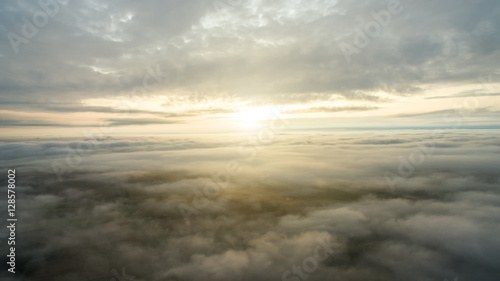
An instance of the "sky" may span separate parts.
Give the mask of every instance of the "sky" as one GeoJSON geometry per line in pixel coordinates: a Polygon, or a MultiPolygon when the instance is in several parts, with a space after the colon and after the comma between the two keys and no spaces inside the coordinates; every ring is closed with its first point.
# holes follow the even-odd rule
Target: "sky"
{"type": "Polygon", "coordinates": [[[498,128],[500,70],[498,66],[500,13],[497,1],[408,1],[286,1],[228,0],[212,1],[198,0],[140,1],[46,1],[3,1],[0,5],[0,116],[2,130],[6,136],[80,136],[85,128],[115,127],[114,134],[130,135],[136,133],[159,134],[245,132],[277,110],[296,120],[290,130],[338,128],[385,128],[446,127],[444,112],[459,116],[469,126],[498,128]]]}
{"type": "Polygon", "coordinates": [[[249,280],[316,281],[437,281],[500,281],[500,139],[500,2],[493,0],[354,0],[186,0],[144,1],[10,0],[0,2],[0,183],[0,279],[8,281],[245,281],[249,280]],[[8,218],[17,218],[15,231],[5,227],[8,218]],[[13,217],[8,210],[13,203],[17,207],[13,217]],[[16,245],[8,244],[14,234],[16,245]]]}

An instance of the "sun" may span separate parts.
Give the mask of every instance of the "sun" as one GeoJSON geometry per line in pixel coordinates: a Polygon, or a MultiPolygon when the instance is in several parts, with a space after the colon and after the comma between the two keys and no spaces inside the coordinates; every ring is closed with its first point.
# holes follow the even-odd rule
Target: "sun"
{"type": "Polygon", "coordinates": [[[264,121],[272,118],[272,112],[271,108],[263,107],[258,107],[256,108],[248,108],[244,109],[237,113],[235,117],[240,127],[245,127],[250,128],[261,127],[264,125],[264,121]]]}

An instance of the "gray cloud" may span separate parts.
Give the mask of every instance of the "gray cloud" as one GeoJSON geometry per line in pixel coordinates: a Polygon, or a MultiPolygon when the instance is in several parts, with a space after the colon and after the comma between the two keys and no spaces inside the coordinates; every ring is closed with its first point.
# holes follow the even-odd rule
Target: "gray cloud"
{"type": "Polygon", "coordinates": [[[467,92],[465,93],[461,93],[449,96],[443,96],[429,97],[426,99],[440,99],[453,98],[457,98],[464,97],[462,98],[471,97],[485,97],[500,96],[500,93],[493,93],[489,94],[483,93],[479,93],[467,92]]]}
{"type": "MultiPolygon", "coordinates": [[[[147,1],[140,5],[130,1],[110,2],[105,5],[95,2],[71,2],[66,6],[26,44],[21,45],[19,54],[14,54],[8,40],[3,40],[0,46],[1,76],[0,81],[1,103],[20,102],[73,101],[99,96],[113,97],[141,85],[147,66],[159,65],[165,76],[158,89],[167,92],[181,90],[188,93],[202,93],[215,100],[222,93],[232,94],[254,103],[284,103],[288,94],[302,94],[303,100],[314,99],[314,94],[324,94],[326,98],[338,94],[357,100],[356,92],[384,90],[395,95],[417,94],[422,91],[418,85],[469,81],[474,83],[476,77],[490,72],[495,68],[498,46],[499,11],[497,2],[484,0],[472,3],[467,1],[411,2],[401,0],[403,11],[393,16],[389,25],[359,54],[354,54],[352,63],[347,63],[339,46],[340,42],[353,43],[355,27],[362,27],[374,18],[369,12],[385,9],[388,3],[377,1],[363,1],[355,4],[348,1],[283,2],[263,3],[256,1],[248,1],[218,13],[211,1],[147,1]]],[[[21,34],[23,15],[29,19],[39,8],[35,0],[21,3],[2,3],[1,35],[7,38],[8,31],[21,34]]]]}
{"type": "MultiPolygon", "coordinates": [[[[243,143],[240,134],[172,135],[165,137],[106,137],[95,128],[100,120],[113,127],[186,124],[196,119],[198,128],[245,109],[265,105],[305,105],[311,108],[291,113],[307,113],[378,110],[383,115],[393,109],[388,103],[408,104],[411,100],[403,99],[454,85],[431,99],[499,96],[495,91],[486,92],[479,75],[496,83],[500,42],[500,4],[493,0],[401,1],[401,12],[391,14],[391,21],[348,59],[341,44],[356,44],[356,37],[390,1],[367,0],[185,1],[69,1],[30,36],[23,34],[42,8],[37,0],[0,2],[0,122],[10,136],[23,127],[48,134],[42,127],[80,128],[85,138],[4,138],[0,140],[0,168],[16,170],[16,200],[18,217],[15,276],[1,270],[1,280],[109,280],[122,272],[139,280],[402,280],[429,281],[449,279],[499,281],[500,240],[499,143],[494,130],[498,130],[496,101],[479,104],[460,118],[462,126],[441,119],[445,112],[457,117],[456,107],[446,111],[435,102],[423,104],[414,114],[397,112],[388,117],[347,119],[297,118],[285,134],[277,134],[269,144],[251,138],[243,143]],[[392,189],[386,178],[387,172],[402,174],[402,160],[416,162],[411,153],[425,141],[433,140],[433,132],[421,128],[445,128],[433,145],[434,150],[392,189]],[[13,33],[27,38],[16,48],[11,41],[13,33]],[[222,10],[214,4],[225,3],[222,10]]],[[[0,243],[0,253],[8,252],[7,243],[0,243]]],[[[236,114],[220,126],[239,119],[236,114]]],[[[1,209],[7,209],[6,200],[0,200],[1,209]]],[[[6,220],[7,212],[0,212],[0,219],[6,220]]],[[[0,230],[0,241],[7,236],[0,230]]]]}
{"type": "Polygon", "coordinates": [[[110,125],[108,126],[117,126],[138,125],[159,124],[176,124],[183,123],[183,121],[176,121],[163,119],[155,118],[120,118],[116,119],[112,118],[114,119],[108,119],[104,120],[110,125]]]}
{"type": "Polygon", "coordinates": [[[18,277],[27,280],[55,279],[62,280],[112,278],[111,271],[126,268],[126,273],[140,280],[280,280],[284,272],[312,256],[321,239],[327,239],[335,250],[308,275],[308,280],[382,278],[386,280],[441,280],[455,276],[467,280],[497,280],[500,274],[496,265],[500,246],[498,238],[498,205],[500,198],[497,188],[500,179],[497,174],[499,146],[495,138],[487,134],[455,133],[446,135],[438,144],[435,153],[418,166],[413,177],[392,191],[384,179],[384,172],[398,166],[398,155],[406,155],[420,142],[428,137],[425,133],[321,135],[280,135],[272,144],[262,145],[254,161],[246,162],[244,155],[239,155],[239,138],[153,138],[84,140],[72,139],[36,140],[20,142],[4,141],[0,146],[3,167],[17,167],[20,219],[18,235],[23,237],[18,246],[18,277]],[[227,161],[240,161],[242,173],[231,177],[227,186],[208,200],[208,205],[198,208],[194,200],[215,173],[224,171],[227,161]],[[69,147],[76,151],[80,143],[91,141],[94,149],[81,154],[81,162],[66,170],[60,183],[50,165],[55,162],[65,165],[69,147]],[[189,226],[179,208],[183,204],[200,211],[191,215],[189,226]]]}
{"type": "Polygon", "coordinates": [[[306,113],[325,112],[334,112],[355,111],[361,111],[376,110],[377,108],[378,107],[362,106],[348,106],[344,107],[315,107],[307,109],[290,111],[289,113],[306,113]]]}

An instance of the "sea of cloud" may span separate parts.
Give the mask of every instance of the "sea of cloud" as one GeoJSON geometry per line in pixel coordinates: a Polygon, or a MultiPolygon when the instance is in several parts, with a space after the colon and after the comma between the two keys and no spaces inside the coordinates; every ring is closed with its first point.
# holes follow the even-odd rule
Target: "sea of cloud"
{"type": "MultiPolygon", "coordinates": [[[[18,219],[16,251],[16,275],[3,271],[0,277],[16,280],[237,280],[371,280],[440,281],[446,279],[500,281],[500,141],[494,131],[449,131],[432,143],[434,151],[413,167],[414,172],[392,187],[385,176],[387,172],[397,173],[401,158],[406,158],[421,142],[433,138],[429,131],[278,135],[268,143],[247,141],[235,136],[188,137],[110,138],[82,141],[90,143],[84,148],[80,139],[7,140],[0,142],[1,170],[16,169],[17,186],[16,190],[18,219]]],[[[3,230],[0,235],[2,253],[8,252],[3,230]]],[[[0,200],[3,211],[7,200],[0,200]]],[[[4,265],[7,259],[4,255],[0,260],[4,265]]]]}

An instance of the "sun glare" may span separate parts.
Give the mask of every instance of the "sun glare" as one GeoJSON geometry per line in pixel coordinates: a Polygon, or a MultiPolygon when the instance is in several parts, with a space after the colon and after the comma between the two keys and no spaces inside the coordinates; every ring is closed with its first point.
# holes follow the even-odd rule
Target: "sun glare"
{"type": "Polygon", "coordinates": [[[239,113],[236,113],[236,120],[238,121],[238,125],[241,127],[253,128],[258,127],[262,127],[265,120],[271,119],[273,114],[271,108],[263,107],[257,108],[249,108],[241,110],[239,113]]]}

